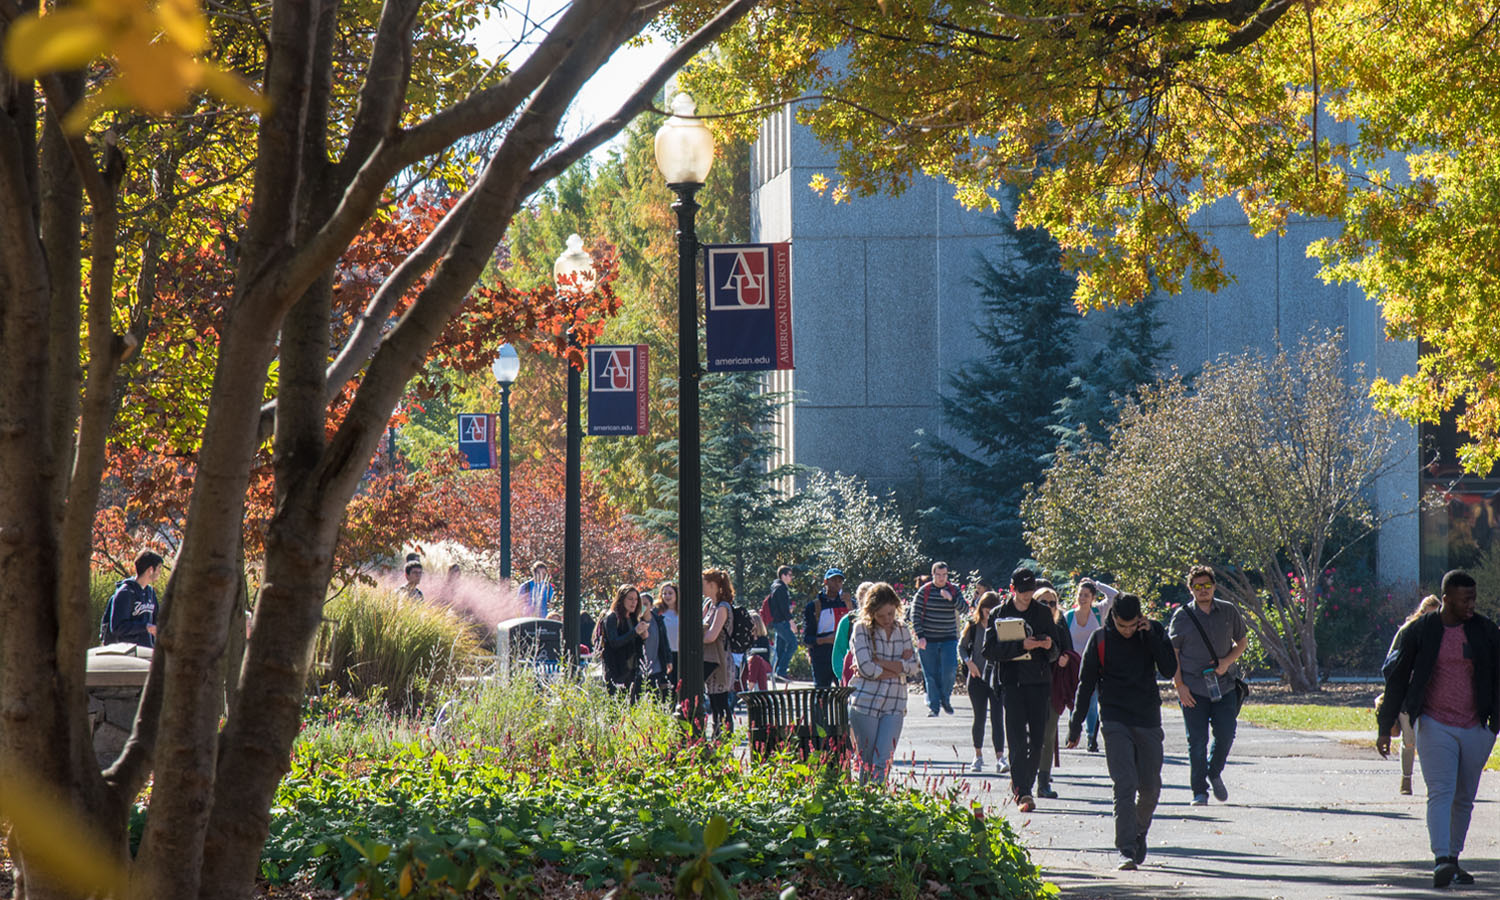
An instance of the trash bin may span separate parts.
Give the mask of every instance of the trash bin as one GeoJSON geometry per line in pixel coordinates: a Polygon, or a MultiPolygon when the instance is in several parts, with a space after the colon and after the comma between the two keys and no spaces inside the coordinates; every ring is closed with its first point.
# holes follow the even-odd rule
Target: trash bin
{"type": "Polygon", "coordinates": [[[497,627],[496,653],[499,675],[505,677],[524,667],[532,670],[539,675],[554,675],[559,672],[562,646],[562,623],[555,620],[533,617],[521,617],[500,622],[497,627]]]}
{"type": "Polygon", "coordinates": [[[752,691],[738,694],[747,707],[752,759],[763,760],[773,755],[783,746],[795,742],[798,755],[805,760],[814,753],[825,756],[830,766],[843,764],[849,744],[848,700],[852,691],[846,687],[752,691]]]}

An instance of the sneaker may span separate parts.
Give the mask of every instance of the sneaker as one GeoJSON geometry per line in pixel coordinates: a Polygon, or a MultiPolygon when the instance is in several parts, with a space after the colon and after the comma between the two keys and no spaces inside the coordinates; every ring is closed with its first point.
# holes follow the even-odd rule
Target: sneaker
{"type": "Polygon", "coordinates": [[[1221,802],[1227,801],[1229,797],[1228,789],[1224,784],[1221,776],[1214,776],[1209,779],[1215,799],[1221,802]]]}
{"type": "Polygon", "coordinates": [[[928,717],[938,717],[939,713],[936,709],[932,710],[929,710],[928,717]]]}
{"type": "Polygon", "coordinates": [[[1059,795],[1055,791],[1051,789],[1050,784],[1038,785],[1036,792],[1036,796],[1046,799],[1058,799],[1059,795]]]}
{"type": "Polygon", "coordinates": [[[996,762],[995,770],[997,774],[1006,774],[1010,771],[1010,767],[1006,758],[1002,756],[996,762]]]}
{"type": "Polygon", "coordinates": [[[1147,856],[1148,850],[1148,845],[1147,836],[1143,833],[1137,837],[1132,858],[1138,865],[1144,862],[1147,856]]]}
{"type": "Polygon", "coordinates": [[[1193,798],[1190,805],[1195,806],[1208,806],[1208,793],[1196,793],[1193,798]]]}
{"type": "Polygon", "coordinates": [[[1470,885],[1474,884],[1474,876],[1461,868],[1456,857],[1452,857],[1452,861],[1455,869],[1454,879],[1454,883],[1461,885],[1470,885]]]}
{"type": "Polygon", "coordinates": [[[1410,795],[1413,793],[1412,788],[1412,780],[1411,776],[1403,776],[1401,780],[1399,792],[1403,795],[1410,795]]]}
{"type": "Polygon", "coordinates": [[[1433,883],[1435,888],[1444,888],[1449,886],[1453,881],[1459,870],[1455,858],[1445,857],[1436,857],[1433,875],[1433,883]]]}
{"type": "Polygon", "coordinates": [[[1087,751],[1091,753],[1098,753],[1100,749],[1097,738],[1096,736],[1091,736],[1087,745],[1087,751]]]}
{"type": "Polygon", "coordinates": [[[1121,854],[1116,869],[1122,871],[1134,871],[1138,869],[1138,864],[1136,860],[1130,856],[1121,854]]]}
{"type": "Polygon", "coordinates": [[[949,701],[945,700],[940,704],[943,711],[949,714],[954,714],[954,709],[949,701]]]}
{"type": "Polygon", "coordinates": [[[976,755],[970,767],[970,771],[977,774],[983,772],[984,768],[984,759],[982,754],[976,754],[976,755]]]}
{"type": "Polygon", "coordinates": [[[1035,810],[1035,800],[1029,795],[1023,795],[1017,801],[1018,807],[1021,812],[1029,813],[1035,810]]]}

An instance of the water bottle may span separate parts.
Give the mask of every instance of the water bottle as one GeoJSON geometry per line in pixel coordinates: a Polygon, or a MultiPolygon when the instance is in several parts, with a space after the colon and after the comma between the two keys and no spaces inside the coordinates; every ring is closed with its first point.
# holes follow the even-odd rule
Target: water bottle
{"type": "Polygon", "coordinates": [[[1208,695],[1212,702],[1219,702],[1222,698],[1222,693],[1218,676],[1217,671],[1215,667],[1210,667],[1203,670],[1203,675],[1207,683],[1208,695]]]}

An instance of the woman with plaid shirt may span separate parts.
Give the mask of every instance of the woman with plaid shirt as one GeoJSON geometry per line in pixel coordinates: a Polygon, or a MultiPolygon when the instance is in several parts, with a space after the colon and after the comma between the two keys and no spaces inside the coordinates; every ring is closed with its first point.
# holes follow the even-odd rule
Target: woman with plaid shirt
{"type": "Polygon", "coordinates": [[[850,723],[859,754],[860,782],[884,782],[903,726],[907,703],[906,677],[916,674],[918,667],[910,629],[900,621],[901,601],[890,584],[881,581],[870,588],[852,629],[851,648],[855,658],[856,672],[851,680],[850,723]]]}

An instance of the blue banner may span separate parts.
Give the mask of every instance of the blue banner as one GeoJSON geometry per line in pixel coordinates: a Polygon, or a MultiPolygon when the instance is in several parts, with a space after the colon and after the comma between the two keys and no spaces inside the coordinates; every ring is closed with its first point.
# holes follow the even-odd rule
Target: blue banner
{"type": "Polygon", "coordinates": [[[496,466],[495,433],[496,416],[492,414],[476,413],[460,413],[458,417],[459,439],[459,448],[465,457],[469,469],[490,469],[496,466]]]}
{"type": "Polygon", "coordinates": [[[595,345],[588,348],[588,434],[592,436],[635,436],[648,434],[648,349],[646,345],[595,345]]]}
{"type": "Polygon", "coordinates": [[[759,244],[705,245],[704,250],[707,350],[708,371],[744,371],[794,369],[792,345],[790,243],[759,244]]]}

